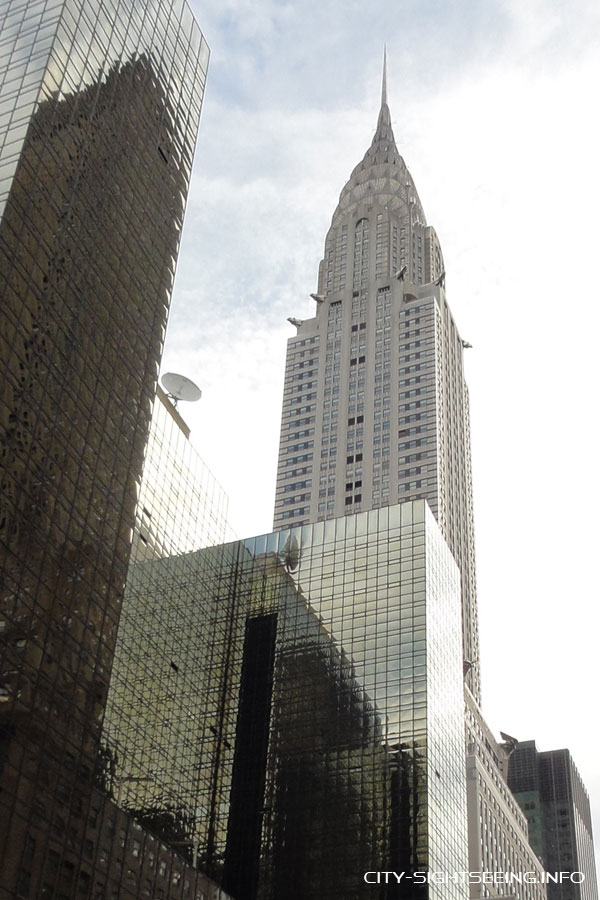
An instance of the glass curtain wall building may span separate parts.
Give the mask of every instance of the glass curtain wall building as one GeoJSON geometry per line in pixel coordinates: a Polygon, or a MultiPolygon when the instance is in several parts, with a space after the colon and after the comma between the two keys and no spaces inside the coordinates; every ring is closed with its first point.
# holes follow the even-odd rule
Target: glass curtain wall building
{"type": "MultiPolygon", "coordinates": [[[[160,661],[166,652],[172,657],[168,672],[173,677],[182,651],[189,657],[201,653],[210,635],[211,622],[207,621],[202,629],[179,609],[175,615],[164,611],[170,626],[168,633],[177,641],[173,647],[160,629],[156,615],[150,614],[145,604],[139,604],[138,562],[156,560],[223,541],[229,530],[226,522],[227,497],[202,461],[189,440],[189,429],[178,411],[159,386],[155,398],[140,487],[133,543],[119,627],[113,677],[108,692],[105,728],[109,733],[114,727],[114,708],[120,708],[118,731],[127,733],[133,710],[122,704],[121,672],[134,682],[137,696],[145,700],[134,718],[146,733],[164,733],[165,721],[170,721],[171,698],[177,689],[177,682],[164,685],[164,693],[152,693],[151,686],[160,683],[160,661]],[[136,634],[144,634],[143,652],[138,643],[126,640],[134,621],[136,634]]],[[[189,786],[183,809],[180,795],[171,793],[172,783],[195,784],[191,768],[178,771],[177,752],[169,755],[169,744],[159,762],[151,750],[123,775],[122,759],[131,759],[130,747],[120,748],[118,757],[103,740],[96,770],[96,785],[86,834],[86,846],[93,848],[95,898],[119,896],[120,900],[135,900],[136,897],[178,900],[228,900],[224,892],[205,873],[191,864],[199,862],[186,830],[181,826],[193,809],[189,786]],[[157,805],[122,809],[133,785],[151,783],[166,803],[156,815],[157,805]],[[170,796],[179,798],[179,805],[165,799],[170,796]],[[168,845],[161,838],[168,835],[168,845]]],[[[171,739],[187,749],[205,736],[198,732],[194,722],[201,719],[202,697],[189,698],[190,718],[180,721],[171,739]]],[[[135,735],[131,746],[137,747],[135,735]]]]}
{"type": "Polygon", "coordinates": [[[319,270],[315,318],[291,320],[298,332],[288,341],[274,519],[274,529],[323,520],[419,498],[426,499],[460,568],[463,600],[463,638],[467,683],[478,701],[480,689],[468,392],[464,376],[463,353],[465,347],[445,297],[443,255],[434,229],[428,225],[411,175],[397,149],[391,123],[384,73],[381,108],[373,143],[343,189],[328,232],[319,270]]]}
{"type": "Polygon", "coordinates": [[[233,536],[227,522],[228,498],[198,454],[189,438],[190,431],[180,413],[161,388],[157,386],[138,500],[131,561],[180,554],[223,542],[233,536]]]}
{"type": "Polygon", "coordinates": [[[598,900],[598,888],[589,797],[568,749],[539,752],[534,741],[517,742],[509,759],[508,784],[527,818],[531,845],[542,860],[547,872],[582,873],[583,877],[577,876],[577,883],[567,880],[560,883],[548,882],[548,900],[598,900]]]}
{"type": "Polygon", "coordinates": [[[188,7],[179,0],[26,0],[7,0],[0,10],[0,396],[1,498],[0,521],[0,856],[0,897],[86,894],[90,884],[93,851],[85,837],[103,714],[130,551],[136,500],[174,274],[209,52],[188,7]]]}
{"type": "MultiPolygon", "coordinates": [[[[167,845],[180,848],[238,900],[322,897],[331,899],[397,896],[398,886],[365,884],[364,873],[384,870],[456,872],[468,868],[459,573],[424,500],[162,559],[141,561],[131,567],[128,601],[123,611],[103,737],[106,787],[137,820],[147,824],[167,845]]],[[[422,885],[406,880],[402,897],[467,899],[467,884],[422,885]]]]}

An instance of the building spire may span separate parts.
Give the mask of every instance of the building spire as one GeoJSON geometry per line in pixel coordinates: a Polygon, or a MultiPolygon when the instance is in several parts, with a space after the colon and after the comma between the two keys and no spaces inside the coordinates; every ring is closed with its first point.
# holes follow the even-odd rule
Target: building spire
{"type": "Polygon", "coordinates": [[[381,104],[376,131],[373,140],[373,145],[379,142],[383,142],[388,145],[393,145],[395,148],[395,143],[391,123],[390,113],[387,101],[387,47],[384,43],[381,97],[381,104]]]}

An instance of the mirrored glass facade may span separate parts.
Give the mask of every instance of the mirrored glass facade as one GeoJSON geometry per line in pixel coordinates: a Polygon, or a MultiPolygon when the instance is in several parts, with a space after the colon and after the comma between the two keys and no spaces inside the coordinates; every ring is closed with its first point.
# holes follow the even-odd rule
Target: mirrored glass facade
{"type": "Polygon", "coordinates": [[[223,542],[233,537],[227,522],[228,497],[202,460],[191,442],[189,429],[180,413],[161,388],[157,386],[139,493],[131,561],[180,554],[223,542]]]}
{"type": "Polygon", "coordinates": [[[87,896],[92,888],[95,847],[85,836],[105,702],[132,538],[137,494],[170,298],[209,52],[188,7],[179,0],[26,0],[6,0],[0,10],[0,384],[0,788],[0,897],[87,896]]]}
{"type": "MultiPolygon", "coordinates": [[[[131,566],[128,596],[122,615],[103,738],[105,789],[168,845],[181,848],[236,899],[396,897],[397,888],[366,884],[366,871],[466,871],[467,853],[460,584],[457,568],[425,501],[418,501],[210,548],[172,558],[143,561],[131,566]]],[[[468,887],[459,883],[426,887],[406,881],[403,898],[466,898],[468,887]]]]}

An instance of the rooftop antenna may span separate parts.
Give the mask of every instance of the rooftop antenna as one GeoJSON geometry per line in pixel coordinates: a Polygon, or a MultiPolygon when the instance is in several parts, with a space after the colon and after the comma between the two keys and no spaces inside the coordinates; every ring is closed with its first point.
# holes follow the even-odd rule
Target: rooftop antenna
{"type": "Polygon", "coordinates": [[[174,373],[165,373],[161,379],[162,384],[166,391],[168,397],[176,408],[179,401],[192,402],[196,402],[202,397],[202,392],[195,383],[183,375],[174,373]]]}
{"type": "Polygon", "coordinates": [[[381,106],[387,105],[387,59],[386,44],[384,44],[383,67],[382,83],[381,102],[381,106]]]}

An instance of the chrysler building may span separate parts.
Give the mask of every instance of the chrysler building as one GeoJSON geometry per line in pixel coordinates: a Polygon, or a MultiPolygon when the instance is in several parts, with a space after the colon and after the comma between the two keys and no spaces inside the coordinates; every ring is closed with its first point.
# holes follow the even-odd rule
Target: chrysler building
{"type": "Polygon", "coordinates": [[[289,318],[297,333],[288,341],[274,520],[276,530],[423,498],[430,505],[461,572],[463,607],[463,640],[466,683],[479,700],[479,664],[468,394],[464,378],[463,351],[468,346],[459,333],[446,298],[444,262],[437,233],[427,222],[414,182],[396,146],[388,105],[384,62],[381,108],[373,141],[342,191],[327,234],[315,294],[315,317],[303,320],[289,318]]]}

